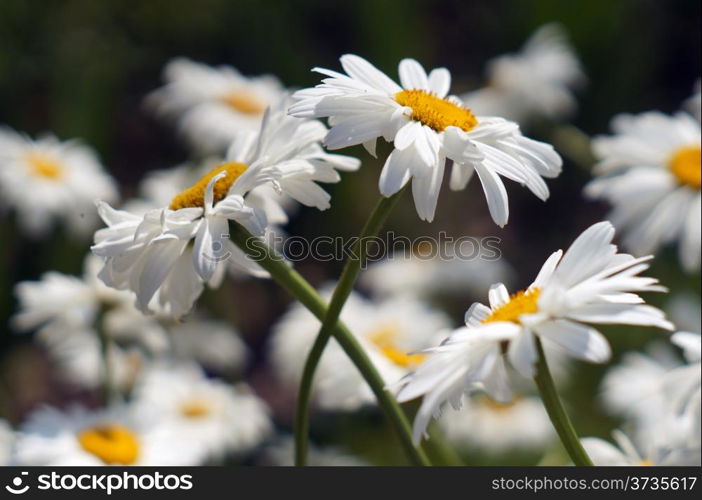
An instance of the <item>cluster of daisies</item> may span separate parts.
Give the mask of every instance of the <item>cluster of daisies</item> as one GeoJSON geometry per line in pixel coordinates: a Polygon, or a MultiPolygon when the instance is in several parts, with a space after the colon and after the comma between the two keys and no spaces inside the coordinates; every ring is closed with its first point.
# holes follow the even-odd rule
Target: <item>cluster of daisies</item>
{"type": "MultiPolygon", "coordinates": [[[[509,220],[508,180],[524,187],[544,202],[550,197],[547,181],[562,174],[562,159],[552,146],[525,136],[519,125],[566,119],[577,107],[574,91],[586,83],[584,73],[560,27],[548,24],[537,31],[519,51],[489,62],[485,87],[460,96],[451,94],[451,74],[445,67],[426,71],[415,59],[403,59],[398,66],[399,83],[356,54],[340,57],[341,71],[314,68],[323,78],[317,87],[290,92],[273,76],[245,77],[229,66],[212,67],[185,59],[172,60],[163,71],[166,84],[145,99],[151,110],[174,123],[193,151],[192,162],[146,175],[136,198],[120,201],[115,183],[89,147],[77,141],[62,142],[52,136],[33,139],[7,128],[0,129],[0,200],[21,233],[33,239],[48,238],[59,225],[76,239],[95,234],[80,277],[52,271],[14,286],[19,308],[11,321],[18,332],[32,332],[51,362],[57,380],[95,396],[92,405],[82,401],[33,409],[14,430],[0,419],[0,462],[25,465],[194,465],[239,462],[291,464],[293,446],[281,417],[245,380],[252,354],[236,328],[195,306],[206,289],[218,290],[226,280],[269,277],[267,272],[229,239],[230,225],[235,223],[265,243],[286,237],[285,226],[301,205],[326,211],[332,198],[323,187],[360,168],[360,160],[333,151],[360,144],[374,157],[378,138],[392,145],[378,177],[379,194],[388,198],[409,186],[419,220],[433,222],[444,177],[451,190],[464,190],[476,173],[492,220],[502,228],[509,220]]],[[[532,381],[540,356],[546,356],[561,388],[569,385],[572,359],[605,364],[613,353],[598,324],[656,328],[664,331],[648,353],[629,353],[604,378],[599,405],[623,422],[611,441],[584,437],[583,444],[596,464],[700,464],[700,309],[677,295],[670,305],[671,319],[638,294],[668,290],[646,275],[654,251],[676,243],[683,270],[700,273],[700,99],[698,90],[674,116],[656,112],[614,117],[613,135],[594,138],[593,150],[598,160],[584,195],[611,203],[612,213],[548,256],[530,286],[511,293],[503,283],[513,281],[514,271],[504,262],[401,256],[370,266],[340,315],[400,403],[422,398],[413,425],[417,443],[435,426],[461,451],[501,454],[518,450],[540,457],[556,437],[532,381]],[[486,296],[488,303],[471,304],[459,329],[440,305],[447,295],[458,301],[486,296]],[[612,241],[620,230],[625,254],[612,241]]],[[[280,390],[293,395],[321,323],[301,305],[294,303],[272,327],[265,351],[280,390]]],[[[320,412],[352,413],[375,404],[375,396],[341,347],[333,339],[323,354],[313,387],[315,405],[320,412]]],[[[361,465],[365,462],[340,449],[312,449],[310,463],[318,465],[361,465]]],[[[328,299],[335,283],[325,283],[319,292],[328,299]]]]}

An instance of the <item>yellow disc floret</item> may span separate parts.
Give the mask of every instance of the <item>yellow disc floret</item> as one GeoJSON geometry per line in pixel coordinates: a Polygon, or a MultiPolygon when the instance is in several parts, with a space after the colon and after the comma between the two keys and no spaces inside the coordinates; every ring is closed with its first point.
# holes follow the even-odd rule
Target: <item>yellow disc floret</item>
{"type": "Polygon", "coordinates": [[[207,416],[211,413],[211,409],[209,405],[202,401],[196,400],[188,401],[181,405],[180,410],[181,415],[188,419],[197,419],[202,418],[207,416]]]}
{"type": "Polygon", "coordinates": [[[702,169],[701,162],[702,150],[700,146],[696,145],[679,149],[672,156],[669,162],[669,169],[681,184],[693,187],[693,188],[700,189],[702,182],[702,169]]]}
{"type": "Polygon", "coordinates": [[[257,97],[250,93],[243,91],[232,92],[221,97],[220,100],[235,111],[248,115],[262,115],[266,107],[257,97]]]}
{"type": "Polygon", "coordinates": [[[525,314],[532,314],[538,312],[538,300],[540,293],[540,289],[535,288],[524,291],[520,291],[510,296],[508,301],[492,311],[492,313],[481,323],[500,322],[508,322],[519,323],[519,317],[525,314]]]}
{"type": "Polygon", "coordinates": [[[56,180],[62,177],[64,173],[64,169],[60,164],[44,153],[38,152],[32,152],[27,154],[26,158],[31,174],[47,179],[56,180]]]}
{"type": "Polygon", "coordinates": [[[454,126],[466,131],[470,131],[478,125],[478,121],[470,109],[441,98],[426,90],[404,90],[394,95],[395,101],[402,106],[410,107],[412,111],[411,119],[420,122],[438,132],[443,132],[448,126],[454,126]]]}
{"type": "Polygon", "coordinates": [[[397,365],[406,368],[411,368],[419,365],[425,360],[425,355],[421,354],[409,354],[397,346],[396,341],[399,334],[397,325],[386,325],[380,327],[369,336],[370,341],[379,349],[384,356],[397,365]]]}
{"type": "Polygon", "coordinates": [[[83,449],[99,458],[103,462],[108,465],[132,465],[139,459],[140,446],[137,437],[131,430],[124,426],[117,424],[103,424],[85,429],[79,433],[77,437],[80,444],[83,449]]]}
{"type": "Polygon", "coordinates": [[[170,210],[177,210],[190,207],[204,207],[205,190],[210,180],[218,174],[222,172],[226,172],[226,176],[218,180],[214,185],[213,191],[214,197],[213,203],[216,203],[226,196],[230,188],[234,183],[244,172],[247,168],[246,164],[231,162],[222,164],[212,170],[205,175],[192,186],[183,191],[174,197],[169,206],[170,210]]]}

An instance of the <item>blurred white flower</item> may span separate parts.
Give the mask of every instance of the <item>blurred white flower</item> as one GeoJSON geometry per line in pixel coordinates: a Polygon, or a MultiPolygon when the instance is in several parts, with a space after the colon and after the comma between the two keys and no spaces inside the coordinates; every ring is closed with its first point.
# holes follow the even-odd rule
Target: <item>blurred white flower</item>
{"type": "Polygon", "coordinates": [[[341,56],[341,63],[347,75],[320,68],[313,69],[327,77],[317,87],[298,91],[292,96],[299,101],[290,108],[291,115],[303,117],[328,117],[331,128],[324,141],[325,146],[331,150],[361,144],[374,156],[378,137],[394,143],[394,149],[387,159],[380,176],[379,187],[382,195],[388,197],[396,193],[411,180],[415,206],[421,220],[433,221],[447,159],[454,161],[449,186],[454,190],[463,190],[476,171],[484,190],[492,218],[501,227],[508,221],[508,197],[500,175],[524,185],[543,201],[549,197],[548,188],[542,177],[556,177],[561,171],[561,159],[551,146],[522,136],[517,124],[497,117],[476,116],[456,96],[448,96],[452,76],[446,68],[433,69],[428,76],[419,63],[412,59],[404,59],[399,63],[400,86],[365,60],[355,55],[341,56]]]}
{"type": "Polygon", "coordinates": [[[439,346],[428,350],[427,359],[411,374],[399,382],[398,400],[405,401],[424,396],[414,427],[415,439],[419,440],[430,420],[446,401],[458,409],[463,394],[475,390],[484,390],[497,401],[506,402],[512,398],[512,392],[506,369],[506,359],[524,377],[534,376],[537,353],[534,336],[546,343],[559,348],[574,358],[597,363],[606,362],[610,356],[610,346],[601,332],[583,323],[640,325],[672,329],[672,324],[665,319],[662,311],[648,305],[634,292],[651,291],[666,291],[655,279],[637,276],[648,268],[649,257],[637,258],[617,252],[617,247],[611,244],[615,229],[607,222],[600,222],[587,229],[573,243],[565,254],[560,250],[552,254],[542,267],[536,279],[527,289],[511,295],[502,284],[493,285],[489,291],[490,307],[475,302],[466,313],[466,326],[455,331],[439,346]]]}
{"type": "Polygon", "coordinates": [[[702,109],[702,80],[698,79],[694,86],[693,90],[693,94],[684,102],[684,108],[697,119],[698,122],[701,121],[702,109]]]}
{"type": "Polygon", "coordinates": [[[92,251],[106,260],[99,277],[110,287],[132,290],[136,295],[138,308],[144,312],[162,310],[177,318],[189,312],[206,284],[217,287],[228,264],[255,276],[267,276],[265,272],[228,239],[228,221],[240,223],[256,236],[265,236],[269,228],[266,210],[261,207],[259,198],[250,198],[249,193],[256,188],[268,185],[291,196],[302,204],[324,210],[330,206],[330,196],[316,182],[337,182],[340,177],[336,169],[351,170],[358,168],[359,162],[355,158],[324,153],[319,143],[327,130],[320,122],[296,119],[285,115],[284,102],[274,109],[269,109],[258,133],[241,133],[231,146],[225,162],[216,167],[189,188],[175,195],[167,207],[150,210],[142,216],[114,209],[102,201],[97,209],[108,227],[96,232],[92,251]]]}
{"type": "Polygon", "coordinates": [[[699,442],[701,431],[701,408],[702,404],[701,387],[702,370],[701,365],[702,338],[700,333],[684,332],[676,332],[670,340],[682,349],[688,364],[676,368],[666,375],[664,382],[664,390],[677,414],[692,421],[695,434],[699,442]]]}
{"type": "MultiPolygon", "coordinates": [[[[424,356],[415,352],[437,344],[443,338],[440,332],[449,327],[449,320],[441,313],[431,309],[420,301],[407,297],[374,302],[365,299],[353,292],[347,300],[340,318],[357,338],[383,379],[388,383],[393,382],[407,373],[414,367],[422,363],[424,356]]],[[[313,388],[317,404],[325,410],[354,410],[365,404],[375,403],[375,397],[356,368],[333,338],[326,348],[319,364],[313,388]]],[[[274,328],[271,344],[271,360],[280,380],[294,388],[299,383],[307,356],[313,344],[321,325],[313,315],[299,304],[295,304],[281,319],[274,328]]],[[[332,292],[325,290],[324,295],[329,296],[332,292]]]]}
{"type": "Polygon", "coordinates": [[[200,465],[201,447],[187,440],[174,439],[152,421],[147,421],[137,417],[129,407],[117,407],[96,411],[74,406],[65,411],[46,406],[31,413],[18,432],[13,462],[17,465],[44,466],[95,466],[108,465],[175,466],[200,465]]]}
{"type": "Polygon", "coordinates": [[[60,219],[74,236],[87,236],[98,224],[93,201],[98,198],[113,202],[119,197],[113,180],[106,172],[92,149],[76,140],[61,142],[54,136],[47,135],[34,140],[7,127],[0,127],[0,209],[13,209],[17,215],[20,229],[32,237],[41,237],[48,233],[56,220],[60,219]]]}
{"type": "Polygon", "coordinates": [[[9,465],[14,445],[15,438],[15,434],[11,427],[4,419],[0,419],[0,466],[4,466],[9,465]]]}
{"type": "Polygon", "coordinates": [[[585,192],[588,197],[607,200],[615,209],[608,215],[614,225],[624,232],[623,245],[633,253],[640,255],[655,251],[661,246],[674,241],[678,241],[680,261],[688,272],[700,268],[702,209],[700,187],[701,172],[700,123],[686,113],[668,116],[658,112],[648,112],[636,116],[619,114],[612,121],[613,136],[593,138],[594,152],[600,160],[594,171],[599,177],[586,185],[585,192]]]}
{"type": "Polygon", "coordinates": [[[563,29],[559,24],[552,23],[540,27],[526,42],[520,51],[514,54],[503,55],[489,61],[487,67],[488,86],[461,96],[466,105],[481,115],[502,116],[522,124],[536,118],[545,117],[556,120],[572,115],[578,104],[572,93],[572,89],[582,86],[586,80],[579,61],[568,41],[563,29]]]}
{"type": "Polygon", "coordinates": [[[696,447],[691,447],[686,443],[669,439],[669,434],[674,430],[669,427],[670,421],[661,421],[658,426],[657,432],[647,435],[648,439],[639,441],[637,447],[628,436],[617,429],[612,433],[616,446],[602,439],[590,437],[581,439],[582,444],[595,466],[671,466],[700,465],[700,452],[699,443],[696,447]]]}
{"type": "MultiPolygon", "coordinates": [[[[338,448],[333,446],[321,446],[309,445],[308,450],[306,465],[311,466],[324,466],[335,467],[346,466],[351,467],[366,466],[370,465],[365,461],[338,448]]],[[[292,437],[286,436],[278,439],[272,444],[266,447],[263,451],[258,461],[257,465],[270,466],[294,466],[294,441],[292,437]]]]}
{"type": "Polygon", "coordinates": [[[136,414],[144,413],[159,420],[159,429],[175,443],[201,448],[203,461],[219,461],[229,454],[243,454],[262,442],[271,433],[272,427],[267,406],[243,383],[233,387],[220,380],[207,378],[197,365],[191,364],[169,365],[153,365],[141,379],[135,390],[136,414]]]}
{"type": "Polygon", "coordinates": [[[488,453],[499,454],[516,450],[530,450],[539,451],[545,449],[555,436],[552,425],[540,399],[535,397],[518,397],[509,403],[497,403],[482,394],[465,398],[464,404],[460,411],[448,407],[436,421],[451,444],[460,447],[474,447],[488,453]]]}
{"type": "Polygon", "coordinates": [[[277,79],[270,75],[249,78],[242,75],[232,66],[223,66],[213,67],[184,58],[175,58],[166,65],[163,75],[166,85],[150,94],[147,99],[147,104],[154,108],[157,113],[177,121],[180,130],[194,148],[202,152],[224,152],[229,145],[242,130],[258,130],[266,108],[276,103],[283,97],[285,90],[277,79]]]}

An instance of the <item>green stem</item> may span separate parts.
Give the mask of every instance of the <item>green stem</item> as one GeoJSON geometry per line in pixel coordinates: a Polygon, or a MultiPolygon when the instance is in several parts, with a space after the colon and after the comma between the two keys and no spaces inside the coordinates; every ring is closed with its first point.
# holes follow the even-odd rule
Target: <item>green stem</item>
{"type": "Polygon", "coordinates": [[[535,341],[538,354],[537,367],[537,372],[534,378],[544,405],[552,423],[558,434],[561,441],[574,464],[578,466],[592,466],[593,464],[583,447],[557,393],[546,359],[542,345],[539,338],[535,336],[535,341]]]}
{"type": "Polygon", "coordinates": [[[309,409],[314,375],[322,355],[336,325],[344,305],[353,289],[356,280],[366,257],[366,241],[377,235],[392,209],[404,190],[388,198],[381,198],[371,214],[349,256],[330,301],[328,311],[306,361],[299,387],[295,418],[294,432],[295,440],[295,465],[300,466],[305,465],[308,447],[309,421],[309,409]]]}
{"type": "Polygon", "coordinates": [[[104,327],[104,317],[106,312],[106,307],[102,305],[102,309],[98,315],[95,325],[100,344],[100,351],[102,362],[102,395],[105,406],[109,406],[116,399],[116,389],[114,384],[112,364],[110,360],[111,341],[104,327]]]}
{"type": "Polygon", "coordinates": [[[429,428],[429,438],[426,442],[428,450],[434,464],[437,463],[436,457],[441,465],[448,466],[462,466],[466,465],[448,442],[444,433],[437,427],[436,422],[429,428]]]}
{"type": "MultiPolygon", "coordinates": [[[[230,236],[233,242],[250,258],[271,274],[275,281],[282,286],[313,314],[322,321],[327,314],[327,307],[323,299],[309,283],[286,263],[283,258],[277,255],[259,238],[255,238],[245,228],[233,222],[230,226],[230,236]]],[[[354,336],[340,321],[333,332],[334,337],[360,372],[370,387],[398,436],[412,464],[417,465],[430,465],[422,449],[415,447],[412,441],[412,434],[410,425],[396,400],[385,388],[384,382],[363,349],[358,343],[354,336]]]]}

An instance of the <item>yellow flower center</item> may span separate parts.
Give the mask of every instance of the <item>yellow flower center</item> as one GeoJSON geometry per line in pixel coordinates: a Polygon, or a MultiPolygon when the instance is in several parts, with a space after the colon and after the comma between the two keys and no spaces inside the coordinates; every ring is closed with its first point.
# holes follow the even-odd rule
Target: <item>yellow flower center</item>
{"type": "Polygon", "coordinates": [[[477,403],[490,410],[494,412],[500,413],[505,412],[512,409],[517,400],[517,397],[512,401],[508,403],[500,403],[485,395],[480,395],[475,398],[477,403]]]}
{"type": "Polygon", "coordinates": [[[30,172],[36,176],[51,180],[58,180],[64,175],[64,169],[60,164],[44,153],[38,152],[31,152],[27,154],[26,159],[29,165],[30,172]]]}
{"type": "Polygon", "coordinates": [[[453,103],[446,99],[442,99],[431,93],[424,90],[404,90],[394,95],[396,102],[402,106],[410,107],[412,111],[411,119],[419,122],[438,132],[443,132],[448,126],[455,126],[467,132],[478,126],[478,121],[470,109],[453,103]]]}
{"type": "Polygon", "coordinates": [[[117,424],[104,424],[88,428],[80,432],[77,437],[80,444],[84,450],[94,455],[103,461],[106,465],[130,465],[135,463],[139,457],[140,447],[137,437],[131,430],[124,426],[117,424]]]}
{"type": "Polygon", "coordinates": [[[250,93],[243,91],[238,92],[232,92],[221,97],[220,100],[232,109],[237,112],[248,115],[262,115],[266,107],[257,97],[250,93]]]}
{"type": "Polygon", "coordinates": [[[369,339],[382,353],[386,357],[395,364],[404,368],[412,368],[421,364],[425,360],[425,355],[421,354],[409,354],[404,350],[397,346],[397,338],[399,335],[399,328],[395,325],[386,325],[380,327],[369,336],[369,339]]]}
{"type": "Polygon", "coordinates": [[[647,459],[642,459],[644,460],[639,461],[637,465],[640,466],[653,466],[653,464],[651,460],[647,459]]]}
{"type": "Polygon", "coordinates": [[[170,210],[177,210],[190,207],[204,207],[204,200],[206,187],[210,180],[218,174],[222,172],[228,173],[224,178],[220,179],[214,184],[213,192],[214,198],[213,203],[216,203],[226,196],[230,188],[235,182],[247,169],[247,165],[241,163],[229,162],[218,166],[206,174],[192,186],[183,191],[174,197],[169,206],[170,210]]]}
{"type": "Polygon", "coordinates": [[[519,316],[526,314],[532,314],[538,312],[538,300],[541,290],[537,288],[533,288],[525,291],[520,291],[511,295],[508,301],[491,312],[491,314],[481,323],[500,322],[507,322],[520,323],[519,316]]]}
{"type": "Polygon", "coordinates": [[[197,419],[202,418],[207,416],[211,413],[211,409],[209,405],[202,401],[196,400],[192,400],[184,403],[180,408],[181,415],[189,419],[197,419]]]}
{"type": "Polygon", "coordinates": [[[701,147],[696,145],[679,149],[674,153],[669,162],[669,168],[681,184],[690,186],[699,190],[702,183],[702,177],[701,156],[702,152],[701,147]]]}

